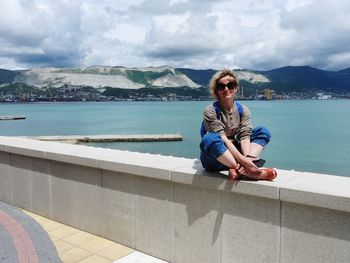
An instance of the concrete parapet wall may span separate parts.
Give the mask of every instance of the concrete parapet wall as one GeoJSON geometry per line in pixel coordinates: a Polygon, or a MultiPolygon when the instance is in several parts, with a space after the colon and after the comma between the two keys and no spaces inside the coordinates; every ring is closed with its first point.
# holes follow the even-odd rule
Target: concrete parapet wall
{"type": "Polygon", "coordinates": [[[269,262],[350,262],[350,177],[345,177],[278,170],[279,175],[274,182],[226,181],[224,173],[218,174],[209,173],[203,170],[198,160],[114,150],[10,137],[0,137],[0,200],[55,220],[118,242],[170,262],[190,263],[269,262]]]}

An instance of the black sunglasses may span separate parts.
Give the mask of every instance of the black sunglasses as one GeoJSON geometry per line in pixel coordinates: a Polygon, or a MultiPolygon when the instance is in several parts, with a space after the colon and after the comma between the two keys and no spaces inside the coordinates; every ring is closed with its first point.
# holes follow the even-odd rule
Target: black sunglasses
{"type": "Polygon", "coordinates": [[[237,87],[237,83],[235,82],[228,82],[227,84],[219,83],[218,82],[216,86],[217,90],[221,91],[225,89],[226,87],[230,90],[232,90],[236,88],[237,87]]]}

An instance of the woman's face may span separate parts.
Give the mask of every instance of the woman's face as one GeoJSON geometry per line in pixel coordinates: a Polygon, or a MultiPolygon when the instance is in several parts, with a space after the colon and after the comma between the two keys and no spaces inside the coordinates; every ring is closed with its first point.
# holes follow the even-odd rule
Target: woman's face
{"type": "Polygon", "coordinates": [[[216,87],[216,91],[220,100],[221,100],[234,97],[237,91],[237,83],[235,79],[231,76],[229,75],[227,75],[218,80],[216,87]]]}

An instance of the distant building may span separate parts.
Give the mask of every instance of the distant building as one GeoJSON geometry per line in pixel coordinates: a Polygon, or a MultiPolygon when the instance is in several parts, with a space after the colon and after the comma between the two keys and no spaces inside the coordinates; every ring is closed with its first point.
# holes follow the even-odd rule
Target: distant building
{"type": "Polygon", "coordinates": [[[331,99],[332,95],[328,95],[321,93],[317,93],[317,99],[318,99],[322,100],[331,99]]]}

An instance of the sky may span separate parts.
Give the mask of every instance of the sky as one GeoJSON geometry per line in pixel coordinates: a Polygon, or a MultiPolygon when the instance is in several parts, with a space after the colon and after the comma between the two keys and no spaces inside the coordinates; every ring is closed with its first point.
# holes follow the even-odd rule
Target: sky
{"type": "Polygon", "coordinates": [[[0,0],[0,68],[9,69],[22,69],[38,67],[87,67],[97,65],[111,66],[142,67],[167,65],[173,67],[182,67],[198,69],[243,68],[254,70],[268,70],[285,66],[302,66],[306,65],[321,69],[335,71],[350,67],[350,0],[233,0],[229,1],[213,0],[10,0],[0,0]]]}

